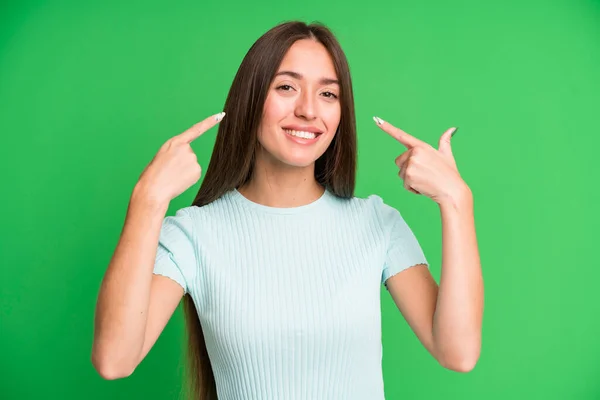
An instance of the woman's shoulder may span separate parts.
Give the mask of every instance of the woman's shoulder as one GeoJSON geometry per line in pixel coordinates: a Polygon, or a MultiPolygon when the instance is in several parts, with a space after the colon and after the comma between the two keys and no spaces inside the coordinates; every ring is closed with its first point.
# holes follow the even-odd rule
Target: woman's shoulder
{"type": "Polygon", "coordinates": [[[390,207],[383,199],[380,195],[374,193],[361,196],[354,196],[349,199],[348,204],[355,207],[361,207],[367,210],[377,212],[383,209],[390,207]]]}
{"type": "Polygon", "coordinates": [[[209,215],[214,213],[221,208],[225,206],[230,202],[232,195],[232,191],[227,191],[214,200],[206,204],[201,205],[197,205],[193,204],[192,205],[183,207],[178,209],[177,212],[181,212],[187,215],[194,216],[209,215]]]}
{"type": "Polygon", "coordinates": [[[380,224],[384,226],[395,223],[400,218],[402,218],[399,210],[393,206],[380,195],[378,194],[372,193],[364,196],[355,196],[350,199],[349,204],[353,208],[360,208],[370,219],[376,219],[380,224]]]}

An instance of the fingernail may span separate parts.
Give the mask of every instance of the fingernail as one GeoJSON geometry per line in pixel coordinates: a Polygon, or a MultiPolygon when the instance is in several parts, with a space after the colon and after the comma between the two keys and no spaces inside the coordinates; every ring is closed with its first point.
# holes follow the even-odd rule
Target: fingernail
{"type": "Polygon", "coordinates": [[[451,137],[453,137],[456,132],[458,128],[459,127],[455,127],[453,132],[451,133],[451,137]]]}
{"type": "Polygon", "coordinates": [[[215,117],[216,121],[218,122],[222,120],[226,113],[224,112],[222,112],[218,114],[215,117]]]}
{"type": "Polygon", "coordinates": [[[384,122],[381,118],[374,116],[373,118],[375,122],[379,125],[383,124],[384,122]]]}

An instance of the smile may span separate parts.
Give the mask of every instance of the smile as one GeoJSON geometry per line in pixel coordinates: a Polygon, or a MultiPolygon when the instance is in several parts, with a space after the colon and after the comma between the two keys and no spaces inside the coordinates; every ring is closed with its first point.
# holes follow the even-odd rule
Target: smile
{"type": "Polygon", "coordinates": [[[320,135],[320,134],[312,132],[303,131],[299,131],[290,129],[284,129],[284,130],[288,135],[300,138],[307,139],[314,139],[320,135]]]}

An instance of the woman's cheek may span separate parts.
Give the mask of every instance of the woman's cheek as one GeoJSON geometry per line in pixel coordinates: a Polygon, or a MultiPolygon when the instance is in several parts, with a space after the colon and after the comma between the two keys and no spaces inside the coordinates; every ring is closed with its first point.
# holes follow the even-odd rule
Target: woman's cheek
{"type": "Polygon", "coordinates": [[[339,125],[341,118],[341,111],[338,105],[337,109],[331,110],[330,114],[328,114],[325,120],[326,126],[329,131],[333,133],[336,131],[339,125]]]}

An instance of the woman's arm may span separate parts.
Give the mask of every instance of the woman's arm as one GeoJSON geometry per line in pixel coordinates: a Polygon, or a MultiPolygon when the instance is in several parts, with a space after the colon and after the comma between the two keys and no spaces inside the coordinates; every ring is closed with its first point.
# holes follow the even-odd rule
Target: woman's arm
{"type": "MultiPolygon", "coordinates": [[[[153,273],[158,249],[161,229],[170,201],[196,183],[201,175],[201,168],[190,144],[222,119],[225,114],[219,113],[207,118],[165,142],[143,172],[133,190],[121,236],[103,280],[97,302],[92,359],[92,363],[101,375],[107,379],[121,378],[130,375],[151,348],[176,308],[185,292],[185,278],[181,277],[180,282],[153,273]]],[[[186,259],[186,254],[181,254],[182,259],[186,259]]]]}
{"type": "Polygon", "coordinates": [[[470,371],[475,365],[480,355],[484,295],[483,280],[474,222],[473,200],[470,189],[466,188],[459,196],[440,203],[442,226],[442,264],[439,289],[433,323],[433,335],[435,352],[442,364],[451,365],[461,371],[470,371]]]}
{"type": "Polygon", "coordinates": [[[158,204],[147,199],[143,192],[137,186],[131,199],[122,233],[101,285],[96,308],[94,337],[92,352],[92,363],[101,376],[106,379],[115,379],[129,376],[145,356],[163,329],[179,303],[183,294],[183,288],[169,278],[152,274],[161,225],[169,204],[158,204]]]}
{"type": "Polygon", "coordinates": [[[443,367],[460,372],[467,372],[473,369],[479,357],[481,345],[481,339],[484,289],[473,216],[473,200],[469,189],[465,188],[463,195],[439,204],[442,221],[442,265],[439,288],[426,266],[416,266],[409,268],[390,278],[386,281],[388,289],[395,303],[420,341],[443,367]]]}
{"type": "Polygon", "coordinates": [[[450,141],[457,128],[448,129],[440,138],[437,149],[380,119],[374,118],[380,127],[408,149],[394,160],[400,170],[398,174],[404,183],[404,187],[411,192],[429,197],[439,205],[442,223],[442,268],[439,288],[425,265],[410,268],[387,280],[388,288],[401,312],[426,348],[446,368],[467,372],[473,368],[480,355],[483,306],[483,281],[475,230],[472,193],[459,174],[450,141]]]}

